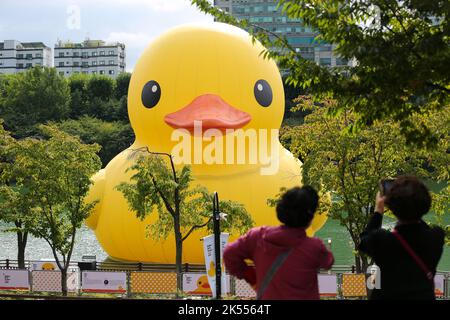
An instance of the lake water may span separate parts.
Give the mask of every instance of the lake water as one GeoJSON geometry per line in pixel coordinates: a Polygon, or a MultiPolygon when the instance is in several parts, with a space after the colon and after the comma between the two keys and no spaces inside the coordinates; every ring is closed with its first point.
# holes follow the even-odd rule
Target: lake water
{"type": "MultiPolygon", "coordinates": [[[[352,251],[352,242],[346,230],[336,221],[329,219],[326,225],[316,234],[326,243],[330,237],[332,241],[332,250],[335,257],[335,265],[350,265],[354,264],[354,259],[352,251]]],[[[73,261],[79,261],[83,255],[95,255],[98,261],[102,261],[106,259],[107,255],[100,246],[97,241],[94,233],[84,225],[77,233],[73,256],[73,261]]],[[[26,252],[26,259],[31,260],[38,260],[48,258],[53,258],[49,245],[43,240],[31,237],[28,241],[26,252]]],[[[5,259],[11,259],[15,260],[17,256],[17,242],[15,233],[8,233],[0,232],[0,260],[5,259]]],[[[450,271],[450,247],[445,247],[438,269],[442,271],[450,271]]],[[[393,221],[385,221],[384,227],[390,227],[393,225],[393,221]]],[[[0,224],[0,230],[5,230],[6,224],[0,224]]]]}

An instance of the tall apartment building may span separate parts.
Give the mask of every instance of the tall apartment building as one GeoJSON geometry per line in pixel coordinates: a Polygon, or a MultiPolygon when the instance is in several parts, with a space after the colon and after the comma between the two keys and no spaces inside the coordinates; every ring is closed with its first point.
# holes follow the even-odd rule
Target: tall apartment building
{"type": "Polygon", "coordinates": [[[121,43],[106,43],[100,40],[87,40],[81,43],[72,43],[68,42],[64,43],[60,41],[55,45],[54,52],[55,67],[60,74],[65,76],[69,76],[75,73],[92,74],[106,75],[115,78],[119,74],[125,71],[126,64],[125,63],[125,45],[121,43]]]}
{"type": "Polygon", "coordinates": [[[271,32],[285,36],[290,45],[304,58],[315,62],[321,65],[333,67],[338,66],[349,65],[349,62],[336,56],[333,52],[334,48],[333,44],[319,43],[314,38],[319,34],[310,28],[302,24],[301,19],[289,19],[281,10],[281,8],[277,9],[277,0],[214,0],[214,5],[229,13],[239,19],[246,19],[253,24],[261,27],[271,32]]]}
{"type": "Polygon", "coordinates": [[[15,40],[5,40],[4,42],[0,42],[0,74],[9,74],[22,72],[29,68],[36,66],[41,66],[52,67],[53,61],[51,48],[46,46],[43,42],[22,42],[15,40]]]}

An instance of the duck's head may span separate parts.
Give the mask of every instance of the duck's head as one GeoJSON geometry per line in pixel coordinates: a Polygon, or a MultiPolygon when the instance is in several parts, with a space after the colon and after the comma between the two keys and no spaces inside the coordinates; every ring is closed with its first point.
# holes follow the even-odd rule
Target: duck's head
{"type": "Polygon", "coordinates": [[[209,281],[208,280],[207,276],[202,276],[197,280],[197,284],[198,288],[207,290],[210,289],[209,281]]]}
{"type": "Polygon", "coordinates": [[[201,25],[187,25],[174,28],[154,40],[143,53],[136,65],[131,78],[128,99],[129,116],[138,143],[147,145],[158,151],[169,152],[176,143],[170,140],[174,129],[185,129],[189,132],[193,131],[194,121],[201,121],[203,130],[214,128],[224,131],[228,129],[276,129],[280,127],[284,111],[284,92],[280,74],[274,60],[264,59],[261,53],[265,48],[258,42],[253,43],[250,35],[239,28],[220,23],[201,25]]]}

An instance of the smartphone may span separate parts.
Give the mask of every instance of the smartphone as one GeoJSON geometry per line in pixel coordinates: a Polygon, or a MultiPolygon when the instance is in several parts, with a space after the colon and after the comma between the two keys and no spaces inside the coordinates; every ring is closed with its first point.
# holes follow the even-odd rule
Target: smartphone
{"type": "Polygon", "coordinates": [[[382,195],[386,195],[392,187],[393,183],[396,180],[394,179],[382,179],[380,183],[380,190],[382,194],[382,195]]]}

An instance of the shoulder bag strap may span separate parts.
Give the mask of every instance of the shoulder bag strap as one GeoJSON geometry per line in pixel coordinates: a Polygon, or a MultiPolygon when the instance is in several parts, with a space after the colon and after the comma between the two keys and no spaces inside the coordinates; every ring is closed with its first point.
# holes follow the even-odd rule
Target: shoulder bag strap
{"type": "Polygon", "coordinates": [[[257,300],[260,300],[265,291],[270,283],[273,277],[292,251],[293,251],[294,248],[292,248],[279,254],[273,263],[263,279],[261,285],[258,290],[257,295],[257,300]]]}
{"type": "Polygon", "coordinates": [[[434,277],[433,273],[426,265],[423,261],[414,251],[404,238],[402,237],[398,231],[394,229],[392,233],[411,257],[416,263],[423,271],[428,279],[434,284],[434,280],[433,282],[434,277]]]}

